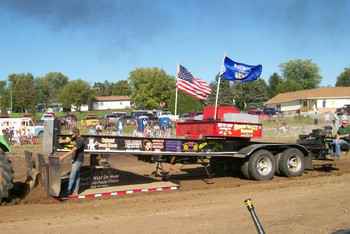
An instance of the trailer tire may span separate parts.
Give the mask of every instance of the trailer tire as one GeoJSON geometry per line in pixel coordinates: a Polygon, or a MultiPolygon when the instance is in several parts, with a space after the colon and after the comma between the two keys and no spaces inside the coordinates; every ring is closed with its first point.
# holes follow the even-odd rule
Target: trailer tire
{"type": "Polygon", "coordinates": [[[245,160],[242,164],[240,170],[244,178],[249,179],[250,179],[249,170],[249,166],[248,168],[249,162],[249,160],[245,160]]]}
{"type": "Polygon", "coordinates": [[[296,176],[300,176],[303,174],[305,166],[304,155],[299,149],[294,148],[290,148],[283,151],[278,165],[281,175],[288,177],[296,176]]]}
{"type": "Polygon", "coordinates": [[[248,168],[250,179],[259,180],[268,180],[272,179],[275,173],[276,164],[272,153],[266,150],[258,150],[250,156],[248,166],[248,168]]]}
{"type": "Polygon", "coordinates": [[[275,173],[277,175],[282,175],[280,169],[279,165],[282,154],[283,153],[279,153],[275,155],[275,166],[276,164],[275,173]]]}
{"type": "Polygon", "coordinates": [[[6,155],[1,149],[0,152],[0,203],[3,199],[8,198],[10,189],[14,188],[13,187],[13,170],[11,164],[11,162],[6,155]]]}

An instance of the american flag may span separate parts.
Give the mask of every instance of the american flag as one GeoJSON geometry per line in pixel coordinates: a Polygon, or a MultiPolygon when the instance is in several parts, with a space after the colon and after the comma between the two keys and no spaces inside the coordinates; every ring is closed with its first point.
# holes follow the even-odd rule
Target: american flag
{"type": "Polygon", "coordinates": [[[205,81],[198,78],[193,77],[193,76],[186,68],[181,65],[179,65],[178,70],[176,75],[177,79],[176,83],[176,87],[181,90],[190,95],[202,100],[206,100],[208,96],[211,92],[211,90],[208,83],[205,81]]]}

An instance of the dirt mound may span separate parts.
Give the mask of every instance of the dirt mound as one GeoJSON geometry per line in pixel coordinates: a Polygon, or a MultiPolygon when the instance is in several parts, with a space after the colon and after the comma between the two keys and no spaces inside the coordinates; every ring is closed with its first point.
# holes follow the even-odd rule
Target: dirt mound
{"type": "Polygon", "coordinates": [[[48,196],[47,193],[44,188],[40,183],[31,191],[30,191],[29,187],[26,183],[19,181],[15,181],[13,189],[11,189],[9,197],[1,202],[1,205],[7,205],[28,204],[47,204],[56,203],[59,201],[54,198],[48,196]]]}
{"type": "Polygon", "coordinates": [[[39,184],[38,186],[37,186],[23,198],[20,202],[22,204],[47,204],[58,203],[59,201],[54,198],[50,197],[45,190],[44,187],[39,184]]]}

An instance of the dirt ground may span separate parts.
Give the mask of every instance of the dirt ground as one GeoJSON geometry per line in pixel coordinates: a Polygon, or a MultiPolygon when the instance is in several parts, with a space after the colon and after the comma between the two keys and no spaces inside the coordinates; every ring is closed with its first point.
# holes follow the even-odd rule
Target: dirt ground
{"type": "MultiPolygon", "coordinates": [[[[256,210],[267,233],[331,233],[343,229],[350,229],[350,155],[336,162],[335,168],[326,168],[318,165],[314,170],[306,172],[302,177],[292,178],[275,177],[272,181],[260,182],[245,180],[235,176],[218,177],[210,180],[210,184],[203,180],[205,174],[203,168],[190,166],[178,167],[178,172],[171,178],[181,186],[181,191],[159,192],[147,194],[129,195],[117,198],[101,200],[60,202],[54,199],[47,198],[43,189],[39,187],[17,204],[0,207],[0,233],[256,233],[255,227],[243,202],[246,198],[252,198],[256,206],[256,210]]],[[[127,156],[113,158],[112,165],[121,170],[127,170],[146,178],[154,170],[154,165],[139,162],[133,157],[127,156]]],[[[24,159],[18,154],[12,157],[17,179],[23,178],[24,173],[24,159]]]]}

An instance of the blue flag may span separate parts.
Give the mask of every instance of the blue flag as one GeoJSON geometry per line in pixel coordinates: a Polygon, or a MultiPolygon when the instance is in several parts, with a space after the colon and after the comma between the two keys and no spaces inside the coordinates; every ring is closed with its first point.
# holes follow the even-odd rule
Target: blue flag
{"type": "Polygon", "coordinates": [[[244,82],[253,81],[259,78],[262,72],[262,65],[249,65],[241,63],[236,62],[225,56],[224,61],[224,65],[225,69],[223,73],[221,74],[224,79],[232,81],[237,81],[244,82]]]}

